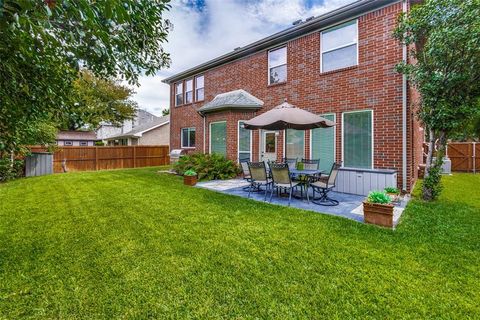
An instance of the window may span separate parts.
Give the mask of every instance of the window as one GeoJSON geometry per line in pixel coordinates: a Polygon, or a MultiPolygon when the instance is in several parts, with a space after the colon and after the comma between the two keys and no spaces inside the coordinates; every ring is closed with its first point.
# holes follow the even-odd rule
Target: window
{"type": "MultiPolygon", "coordinates": [[[[331,170],[332,166],[335,161],[335,127],[329,127],[327,128],[317,128],[311,130],[311,149],[311,159],[320,159],[319,169],[327,173],[331,170]]],[[[335,122],[335,114],[327,114],[321,116],[323,117],[334,122],[335,122]]]]}
{"type": "Polygon", "coordinates": [[[357,48],[358,36],[358,27],[357,20],[355,20],[328,30],[321,33],[321,71],[324,72],[343,68],[356,65],[358,64],[357,48]]]}
{"type": "Polygon", "coordinates": [[[88,146],[88,142],[84,141],[80,141],[79,145],[82,146],[88,146]]]}
{"type": "Polygon", "coordinates": [[[218,122],[210,123],[210,153],[217,153],[226,156],[226,123],[227,122],[223,121],[222,122],[218,122]]]}
{"type": "Polygon", "coordinates": [[[181,144],[182,148],[194,148],[195,146],[195,128],[182,128],[181,131],[181,144]]]}
{"type": "Polygon", "coordinates": [[[175,84],[175,105],[178,106],[183,104],[183,82],[182,82],[175,84]]]}
{"type": "Polygon", "coordinates": [[[73,142],[71,141],[64,141],[64,146],[72,146],[73,144],[73,142]]]}
{"type": "Polygon", "coordinates": [[[196,101],[200,101],[204,100],[204,77],[202,74],[201,76],[197,76],[195,79],[195,97],[196,101]]]}
{"type": "Polygon", "coordinates": [[[283,47],[278,49],[272,50],[268,52],[268,57],[269,79],[269,84],[274,84],[279,83],[286,82],[287,78],[287,47],[283,47]]]}
{"type": "Polygon", "coordinates": [[[185,103],[192,103],[193,101],[193,81],[194,80],[190,79],[185,82],[185,103]]]}
{"type": "Polygon", "coordinates": [[[370,109],[365,111],[360,111],[344,113],[343,116],[343,124],[342,128],[343,134],[343,161],[345,167],[362,168],[372,168],[373,162],[373,143],[372,139],[373,135],[373,113],[370,109]]]}
{"type": "Polygon", "coordinates": [[[251,151],[252,135],[252,131],[244,128],[244,122],[239,120],[238,125],[238,161],[240,162],[247,161],[251,161],[251,151]]]}
{"type": "Polygon", "coordinates": [[[305,131],[301,130],[287,129],[286,132],[286,143],[285,158],[296,158],[300,160],[304,158],[305,142],[305,131]]]}

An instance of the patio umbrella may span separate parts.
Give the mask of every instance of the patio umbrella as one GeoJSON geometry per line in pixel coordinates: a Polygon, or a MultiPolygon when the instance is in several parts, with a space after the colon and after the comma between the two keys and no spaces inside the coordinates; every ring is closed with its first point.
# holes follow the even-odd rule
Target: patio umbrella
{"type": "Polygon", "coordinates": [[[280,105],[244,123],[244,128],[252,130],[256,129],[277,130],[289,129],[304,130],[318,128],[333,127],[335,123],[322,117],[305,110],[296,107],[290,104],[285,101],[280,105]]]}

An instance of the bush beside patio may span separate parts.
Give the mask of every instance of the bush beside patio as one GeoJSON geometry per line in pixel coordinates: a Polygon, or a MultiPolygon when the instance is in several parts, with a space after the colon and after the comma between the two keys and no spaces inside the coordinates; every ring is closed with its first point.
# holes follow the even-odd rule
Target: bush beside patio
{"type": "Polygon", "coordinates": [[[480,315],[480,290],[477,282],[480,271],[480,212],[479,175],[458,174],[444,177],[445,191],[437,203],[412,200],[395,232],[344,219],[296,209],[271,205],[182,185],[182,177],[156,174],[157,168],[64,174],[19,180],[0,185],[0,318],[168,318],[469,318],[480,315]]]}

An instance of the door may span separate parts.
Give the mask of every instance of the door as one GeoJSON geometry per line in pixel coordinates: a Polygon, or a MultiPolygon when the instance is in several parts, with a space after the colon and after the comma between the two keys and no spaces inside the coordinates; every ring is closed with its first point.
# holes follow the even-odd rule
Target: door
{"type": "Polygon", "coordinates": [[[262,145],[260,159],[262,161],[276,161],[277,157],[277,149],[276,132],[274,131],[263,131],[262,134],[262,145]]]}

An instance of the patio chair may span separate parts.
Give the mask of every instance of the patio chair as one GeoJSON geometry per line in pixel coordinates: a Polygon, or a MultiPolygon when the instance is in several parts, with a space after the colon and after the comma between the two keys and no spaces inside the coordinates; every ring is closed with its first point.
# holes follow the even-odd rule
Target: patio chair
{"type": "Polygon", "coordinates": [[[296,169],[297,163],[297,158],[283,158],[283,162],[287,164],[288,164],[289,169],[292,170],[296,169]]]}
{"type": "MultiPolygon", "coordinates": [[[[289,200],[288,205],[290,206],[292,195],[293,190],[299,186],[301,186],[299,182],[292,181],[290,174],[289,167],[287,163],[271,163],[270,166],[273,181],[271,193],[270,198],[271,203],[273,195],[275,189],[279,190],[284,189],[285,191],[289,190],[289,200]]],[[[308,192],[307,194],[307,202],[308,200],[308,192]]]]}
{"type": "MultiPolygon", "coordinates": [[[[303,168],[306,170],[318,170],[320,161],[319,159],[303,159],[302,158],[301,163],[303,163],[303,168]]],[[[310,182],[312,182],[317,181],[321,174],[320,174],[313,176],[309,176],[310,182]]]]}
{"type": "MultiPolygon", "coordinates": [[[[241,161],[240,163],[242,171],[243,179],[248,182],[251,183],[251,177],[248,164],[248,161],[241,161]]],[[[247,186],[243,188],[244,191],[248,190],[246,189],[251,187],[250,186],[247,186]]]]}
{"type": "Polygon", "coordinates": [[[333,163],[332,167],[328,176],[320,177],[319,180],[312,183],[310,185],[313,191],[313,198],[312,202],[319,205],[328,206],[335,206],[340,203],[336,200],[332,199],[328,197],[328,193],[335,187],[336,180],[338,173],[339,169],[342,165],[339,163],[333,163]],[[320,192],[320,197],[315,200],[315,192],[320,192]]]}
{"type": "Polygon", "coordinates": [[[264,202],[266,200],[268,188],[272,183],[272,179],[268,178],[266,168],[265,162],[262,161],[258,162],[248,162],[248,166],[250,174],[250,185],[249,189],[248,198],[250,198],[251,191],[255,189],[259,191],[261,186],[265,186],[265,193],[264,202]]]}

